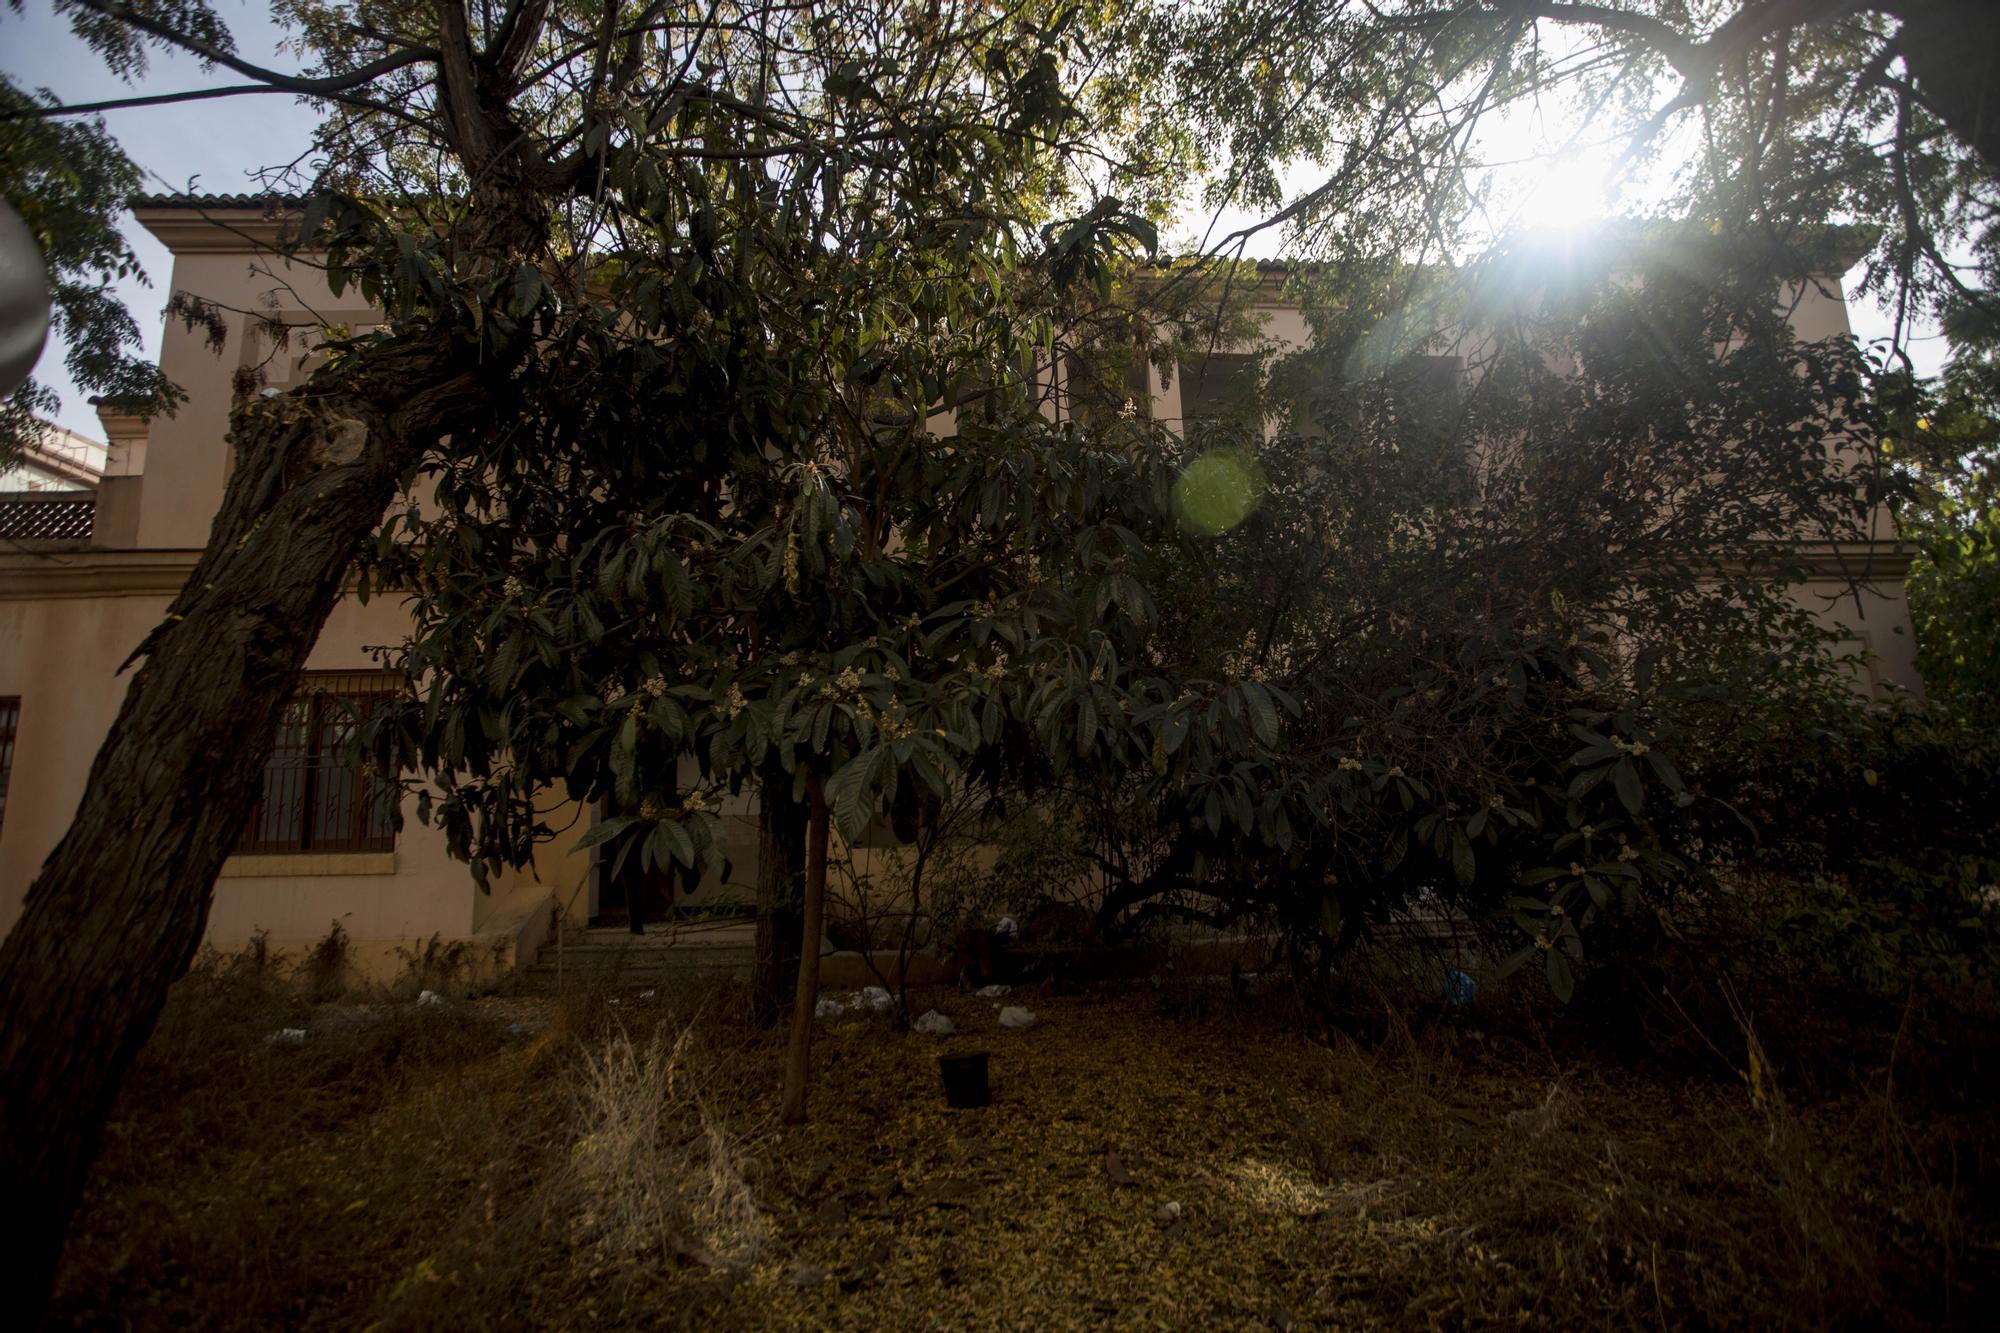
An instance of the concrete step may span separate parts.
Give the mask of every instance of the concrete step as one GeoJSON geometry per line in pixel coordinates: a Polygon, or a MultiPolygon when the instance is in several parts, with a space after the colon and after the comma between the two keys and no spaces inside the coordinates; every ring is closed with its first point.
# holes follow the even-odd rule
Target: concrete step
{"type": "Polygon", "coordinates": [[[553,991],[557,982],[559,949],[562,980],[569,985],[581,980],[602,984],[647,985],[688,974],[749,976],[755,960],[756,920],[726,919],[712,922],[672,922],[650,925],[639,936],[622,926],[592,928],[569,933],[559,943],[554,937],[545,942],[533,963],[522,971],[523,980],[530,990],[553,991]]]}

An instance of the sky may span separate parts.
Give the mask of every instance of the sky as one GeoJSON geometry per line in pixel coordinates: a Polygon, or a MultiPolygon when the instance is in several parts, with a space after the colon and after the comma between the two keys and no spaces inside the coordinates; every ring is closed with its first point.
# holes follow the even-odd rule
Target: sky
{"type": "MultiPolygon", "coordinates": [[[[289,162],[309,145],[316,116],[289,96],[270,94],[107,112],[104,117],[111,134],[149,177],[148,188],[164,192],[187,189],[223,193],[256,188],[250,174],[258,167],[289,162]]],[[[22,12],[0,4],[0,69],[26,87],[46,87],[66,102],[88,102],[135,95],[245,82],[223,71],[204,71],[195,58],[152,51],[147,72],[136,88],[110,73],[99,56],[70,34],[67,20],[53,14],[46,0],[27,0],[22,12]]],[[[149,288],[135,281],[116,288],[145,335],[144,356],[158,358],[171,270],[170,253],[128,215],[122,229],[153,285],[149,288]]],[[[266,0],[210,0],[230,28],[243,58],[287,70],[298,68],[298,60],[277,50],[279,32],[269,21],[266,0]]],[[[56,387],[64,403],[57,423],[84,434],[102,438],[95,411],[62,369],[62,349],[51,340],[34,372],[36,380],[56,387]]]]}
{"type": "MultiPolygon", "coordinates": [[[[254,188],[256,169],[292,161],[310,144],[314,113],[295,99],[277,93],[105,112],[108,128],[158,191],[192,190],[225,193],[254,188]]],[[[70,34],[67,21],[53,14],[46,0],[27,0],[21,13],[0,4],[0,69],[28,87],[46,87],[67,103],[243,82],[225,71],[205,71],[195,58],[153,51],[146,74],[136,88],[110,73],[96,54],[70,34]]],[[[1584,225],[1619,201],[1599,189],[1588,154],[1574,154],[1526,166],[1521,182],[1519,218],[1532,226],[1584,225]]],[[[127,215],[122,229],[153,285],[127,282],[118,289],[144,334],[143,355],[157,358],[171,273],[171,255],[127,215]]],[[[280,31],[269,21],[267,0],[210,0],[232,30],[242,57],[279,69],[296,70],[298,59],[279,49],[280,31]]],[[[33,373],[63,396],[59,424],[91,437],[102,434],[91,405],[63,371],[60,346],[50,345],[33,373]]],[[[1849,319],[1862,341],[1888,336],[1892,321],[1884,311],[1853,302],[1849,319]]],[[[1942,337],[1914,339],[1909,350],[1920,374],[1936,374],[1946,356],[1942,337]]],[[[1525,155],[1548,144],[1540,126],[1499,126],[1497,133],[1522,138],[1525,155]]]]}

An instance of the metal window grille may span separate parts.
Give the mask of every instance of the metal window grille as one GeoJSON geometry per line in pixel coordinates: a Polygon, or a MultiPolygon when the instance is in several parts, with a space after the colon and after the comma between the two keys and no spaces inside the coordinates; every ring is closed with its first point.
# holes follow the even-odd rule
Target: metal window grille
{"type": "Polygon", "coordinates": [[[264,771],[260,799],[236,850],[243,854],[298,852],[383,851],[393,850],[396,788],[354,751],[355,733],[396,690],[390,677],[378,673],[314,674],[303,679],[300,694],[288,705],[264,771]]]}
{"type": "Polygon", "coordinates": [[[0,827],[4,827],[5,809],[20,715],[20,698],[14,697],[0,699],[0,827]]]}
{"type": "Polygon", "coordinates": [[[12,540],[90,540],[94,526],[95,496],[79,496],[69,492],[50,492],[39,495],[35,493],[17,493],[0,500],[0,538],[12,540]]]}

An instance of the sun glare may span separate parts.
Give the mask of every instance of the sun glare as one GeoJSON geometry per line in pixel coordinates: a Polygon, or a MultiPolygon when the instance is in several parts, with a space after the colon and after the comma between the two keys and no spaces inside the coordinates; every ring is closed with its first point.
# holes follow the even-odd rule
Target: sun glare
{"type": "Polygon", "coordinates": [[[1536,231],[1571,231],[1600,223],[1610,212],[1609,197],[1612,192],[1607,162],[1579,153],[1564,153],[1524,161],[1509,174],[1517,177],[1512,225],[1536,231]]]}

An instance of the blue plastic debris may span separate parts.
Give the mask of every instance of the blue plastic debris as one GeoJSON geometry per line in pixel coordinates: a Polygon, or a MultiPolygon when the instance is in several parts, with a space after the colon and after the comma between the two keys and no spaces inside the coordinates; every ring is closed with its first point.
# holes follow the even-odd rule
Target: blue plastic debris
{"type": "Polygon", "coordinates": [[[1468,1005],[1476,998],[1478,991],[1478,984],[1470,975],[1456,968],[1447,968],[1445,980],[1445,996],[1449,1003],[1460,1006],[1468,1005]]]}

